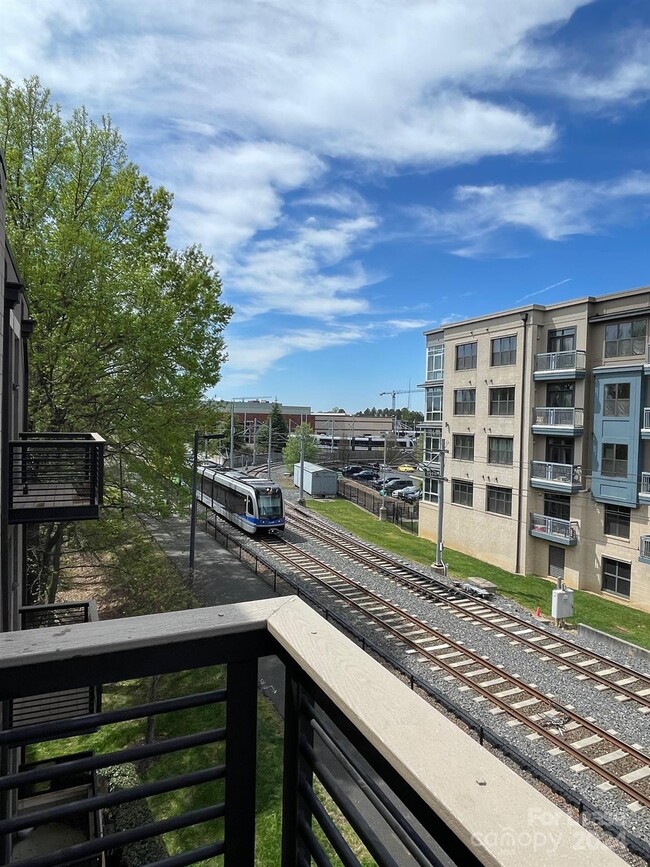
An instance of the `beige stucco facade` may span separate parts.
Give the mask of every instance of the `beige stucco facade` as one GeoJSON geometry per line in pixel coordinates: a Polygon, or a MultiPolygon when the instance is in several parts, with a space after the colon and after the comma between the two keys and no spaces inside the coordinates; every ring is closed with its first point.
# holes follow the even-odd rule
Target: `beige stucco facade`
{"type": "MultiPolygon", "coordinates": [[[[435,467],[439,438],[444,441],[444,545],[510,571],[563,580],[566,586],[601,593],[624,603],[650,611],[650,291],[645,288],[598,298],[587,298],[548,307],[536,305],[452,324],[427,333],[427,394],[425,466],[435,467]]],[[[420,506],[420,535],[436,542],[438,517],[436,470],[425,483],[425,497],[420,506]]]]}

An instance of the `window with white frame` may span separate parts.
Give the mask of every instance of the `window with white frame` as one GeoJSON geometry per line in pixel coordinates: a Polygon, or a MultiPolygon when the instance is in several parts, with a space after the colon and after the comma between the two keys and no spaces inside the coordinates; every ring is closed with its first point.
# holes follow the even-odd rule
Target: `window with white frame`
{"type": "Polygon", "coordinates": [[[444,343],[437,343],[427,346],[427,368],[426,377],[427,381],[431,381],[442,380],[444,376],[444,343]]]}
{"type": "Polygon", "coordinates": [[[627,444],[621,444],[603,443],[602,448],[602,464],[601,469],[602,475],[612,477],[623,478],[627,478],[628,458],[628,448],[627,444]]]}
{"type": "Polygon", "coordinates": [[[624,382],[622,383],[610,383],[604,384],[603,409],[603,415],[613,417],[629,417],[630,413],[630,382],[624,382]]]}
{"type": "Polygon", "coordinates": [[[432,503],[438,503],[439,495],[439,480],[426,476],[424,477],[423,500],[432,503]]]}
{"type": "Polygon", "coordinates": [[[443,386],[436,386],[431,388],[425,390],[426,399],[425,416],[425,422],[435,422],[442,423],[443,393],[443,386]]]}

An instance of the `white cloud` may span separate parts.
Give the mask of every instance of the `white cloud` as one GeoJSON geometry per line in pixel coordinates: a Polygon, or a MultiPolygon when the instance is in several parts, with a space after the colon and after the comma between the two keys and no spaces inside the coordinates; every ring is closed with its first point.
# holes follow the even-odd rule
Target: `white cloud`
{"type": "Polygon", "coordinates": [[[403,3],[399,0],[306,0],[298,6],[293,0],[273,0],[263,3],[233,0],[207,5],[196,0],[180,0],[175,4],[141,0],[135,7],[131,0],[72,0],[65,6],[45,0],[6,0],[2,20],[15,22],[5,43],[13,48],[6,71],[19,77],[36,71],[66,99],[76,102],[81,94],[92,111],[112,111],[122,129],[146,125],[149,118],[169,117],[203,135],[211,133],[281,141],[316,153],[399,165],[452,163],[492,154],[533,152],[547,148],[556,135],[552,126],[511,101],[501,104],[471,92],[473,88],[482,93],[511,66],[519,66],[527,53],[521,48],[541,26],[564,22],[585,0],[493,0],[488,4],[476,0],[403,3]]]}
{"type": "Polygon", "coordinates": [[[239,256],[226,274],[236,292],[244,297],[237,306],[238,312],[245,317],[273,311],[291,315],[327,320],[364,313],[369,309],[368,301],[357,293],[378,278],[369,275],[358,261],[347,261],[350,254],[377,225],[376,220],[368,215],[355,218],[341,219],[314,225],[313,221],[296,227],[289,233],[276,238],[258,241],[239,256]]]}
{"type": "Polygon", "coordinates": [[[488,253],[494,248],[496,234],[501,230],[527,230],[546,240],[559,241],[574,235],[594,234],[605,230],[608,226],[647,214],[650,207],[650,173],[632,172],[625,176],[607,181],[589,182],[571,179],[530,186],[495,185],[458,187],[455,194],[456,205],[446,211],[429,208],[417,208],[414,213],[424,233],[450,247],[458,254],[470,256],[488,253]]]}

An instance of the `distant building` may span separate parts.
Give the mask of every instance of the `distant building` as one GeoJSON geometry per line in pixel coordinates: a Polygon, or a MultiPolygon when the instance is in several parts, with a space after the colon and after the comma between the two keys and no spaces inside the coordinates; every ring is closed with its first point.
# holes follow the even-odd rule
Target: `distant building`
{"type": "MultiPolygon", "coordinates": [[[[243,427],[245,441],[250,443],[254,441],[258,427],[267,424],[268,418],[272,411],[274,401],[266,400],[252,400],[248,401],[222,402],[223,411],[229,414],[234,410],[235,423],[243,427]]],[[[300,406],[284,405],[278,402],[280,412],[290,432],[303,423],[309,423],[313,430],[314,418],[310,406],[300,406]]]]}
{"type": "Polygon", "coordinates": [[[444,545],[517,573],[532,573],[564,581],[570,587],[596,592],[650,611],[650,291],[648,287],[605,296],[585,298],[546,307],[533,305],[457,322],[426,333],[427,365],[424,458],[426,476],[420,512],[420,535],[433,540],[437,537],[438,485],[444,484],[444,545]],[[439,481],[439,449],[443,440],[446,447],[444,481],[439,481]]]}

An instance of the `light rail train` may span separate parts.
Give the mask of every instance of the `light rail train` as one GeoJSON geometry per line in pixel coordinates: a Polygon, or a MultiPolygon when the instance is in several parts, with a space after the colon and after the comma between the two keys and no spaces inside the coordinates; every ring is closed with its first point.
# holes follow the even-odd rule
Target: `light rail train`
{"type": "MultiPolygon", "coordinates": [[[[367,451],[384,449],[384,437],[370,435],[353,437],[332,435],[323,433],[313,434],[315,443],[323,448],[337,448],[344,447],[353,451],[367,451]]],[[[408,448],[414,448],[417,438],[417,434],[400,434],[395,437],[391,437],[389,443],[391,447],[408,448]]]]}
{"type": "Polygon", "coordinates": [[[282,531],[285,527],[285,520],[282,490],[276,483],[269,479],[259,479],[237,470],[218,470],[202,466],[198,471],[197,499],[214,512],[250,534],[282,531]]]}

